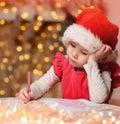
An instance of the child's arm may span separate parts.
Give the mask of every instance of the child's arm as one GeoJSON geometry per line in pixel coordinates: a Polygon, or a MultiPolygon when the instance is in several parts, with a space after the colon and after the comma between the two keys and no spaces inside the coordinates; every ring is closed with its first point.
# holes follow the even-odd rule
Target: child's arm
{"type": "Polygon", "coordinates": [[[90,96],[91,101],[95,102],[96,103],[101,103],[106,101],[109,96],[111,87],[111,81],[112,81],[110,72],[106,71],[102,72],[101,73],[97,63],[99,63],[104,62],[104,58],[105,59],[111,54],[111,50],[112,50],[110,46],[104,44],[99,50],[89,55],[88,62],[84,67],[87,73],[88,81],[90,96]]]}
{"type": "Polygon", "coordinates": [[[45,74],[39,79],[31,84],[31,90],[28,92],[27,88],[24,88],[20,90],[19,94],[19,98],[21,99],[26,103],[33,99],[36,99],[44,95],[55,83],[59,82],[59,78],[55,75],[54,71],[53,66],[47,71],[47,73],[45,74]]]}
{"type": "Polygon", "coordinates": [[[90,95],[90,100],[93,102],[97,103],[101,103],[105,102],[108,98],[110,94],[111,84],[111,82],[112,80],[109,72],[105,71],[101,73],[100,72],[99,67],[98,69],[98,64],[95,62],[94,62],[84,65],[84,67],[87,73],[88,78],[88,82],[90,95]]]}
{"type": "Polygon", "coordinates": [[[34,99],[36,99],[42,96],[56,83],[60,81],[59,79],[55,74],[53,66],[47,71],[48,72],[44,74],[41,78],[36,81],[32,83],[31,88],[32,91],[34,95],[34,99]]]}

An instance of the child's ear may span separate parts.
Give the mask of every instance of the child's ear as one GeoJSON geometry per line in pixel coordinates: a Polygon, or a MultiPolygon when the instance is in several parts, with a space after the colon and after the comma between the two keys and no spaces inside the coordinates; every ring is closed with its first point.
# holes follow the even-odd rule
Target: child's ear
{"type": "Polygon", "coordinates": [[[114,88],[110,98],[108,102],[109,104],[116,105],[120,106],[120,87],[116,88],[114,88]]]}

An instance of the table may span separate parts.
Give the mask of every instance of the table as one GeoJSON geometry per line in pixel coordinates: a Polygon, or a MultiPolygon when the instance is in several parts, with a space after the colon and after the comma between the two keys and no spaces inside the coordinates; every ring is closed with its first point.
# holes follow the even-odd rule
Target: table
{"type": "Polygon", "coordinates": [[[43,98],[29,102],[30,103],[26,104],[22,101],[16,97],[8,97],[6,98],[0,98],[0,124],[120,124],[120,107],[118,106],[111,105],[105,104],[95,104],[91,102],[84,99],[73,100],[56,98],[43,98]]]}

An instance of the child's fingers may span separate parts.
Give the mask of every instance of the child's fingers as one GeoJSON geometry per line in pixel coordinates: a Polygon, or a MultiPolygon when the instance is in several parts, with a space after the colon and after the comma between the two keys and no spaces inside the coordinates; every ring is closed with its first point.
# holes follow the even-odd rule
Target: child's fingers
{"type": "Polygon", "coordinates": [[[29,102],[29,100],[25,95],[24,93],[22,94],[21,95],[21,101],[22,99],[25,103],[29,102]]]}
{"type": "Polygon", "coordinates": [[[20,90],[19,94],[19,98],[23,100],[25,102],[31,101],[29,100],[31,99],[28,92],[26,88],[24,88],[20,90]]]}
{"type": "Polygon", "coordinates": [[[31,91],[29,92],[30,100],[33,100],[34,98],[33,92],[31,91]]]}
{"type": "Polygon", "coordinates": [[[110,53],[111,55],[112,49],[112,48],[107,45],[105,51],[104,49],[104,53],[106,54],[107,57],[110,53]]]}
{"type": "Polygon", "coordinates": [[[112,52],[112,48],[111,47],[107,45],[103,45],[97,52],[98,55],[102,55],[103,57],[103,58],[107,56],[112,52]]]}
{"type": "Polygon", "coordinates": [[[101,49],[102,51],[107,52],[111,52],[112,50],[112,48],[108,45],[103,45],[101,49]]]}
{"type": "Polygon", "coordinates": [[[28,92],[26,91],[24,92],[23,93],[24,97],[29,100],[30,100],[30,97],[28,92]]]}

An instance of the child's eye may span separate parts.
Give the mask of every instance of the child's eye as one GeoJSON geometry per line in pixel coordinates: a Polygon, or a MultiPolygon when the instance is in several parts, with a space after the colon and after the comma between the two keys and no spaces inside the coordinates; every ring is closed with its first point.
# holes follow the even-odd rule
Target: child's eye
{"type": "Polygon", "coordinates": [[[80,52],[84,55],[87,55],[87,53],[83,51],[80,52]]]}
{"type": "Polygon", "coordinates": [[[75,48],[75,46],[72,42],[71,45],[71,46],[75,48]]]}

